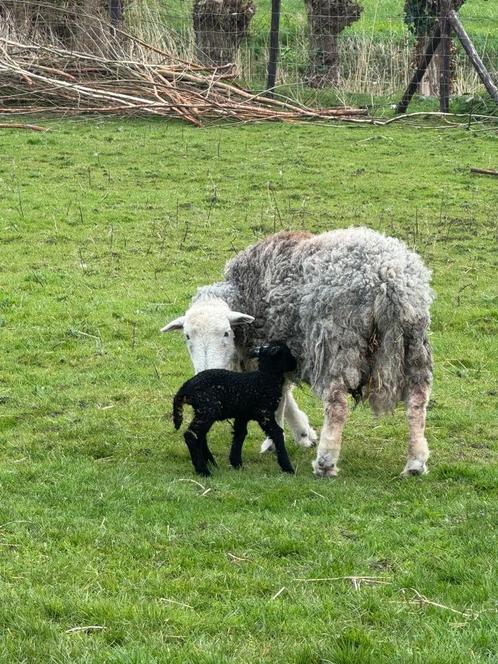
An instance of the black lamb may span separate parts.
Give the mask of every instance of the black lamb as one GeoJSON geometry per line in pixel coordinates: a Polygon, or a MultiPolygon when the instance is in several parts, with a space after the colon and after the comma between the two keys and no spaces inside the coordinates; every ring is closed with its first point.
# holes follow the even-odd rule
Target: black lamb
{"type": "Polygon", "coordinates": [[[173,419],[176,430],[182,425],[184,404],[190,404],[194,411],[194,417],[184,435],[195,470],[199,475],[209,476],[208,461],[215,465],[215,460],[208,446],[206,436],[214,422],[234,418],[233,436],[229,459],[232,466],[238,469],[242,464],[242,448],[247,432],[247,423],[252,420],[256,420],[264,432],[274,442],[278,462],[283,471],[290,473],[294,472],[285,447],[283,431],[275,419],[275,413],[281,399],[286,373],[295,371],[297,364],[288,347],[283,342],[272,342],[254,350],[251,355],[258,358],[258,370],[250,372],[241,373],[220,369],[202,371],[186,382],[177,393],[173,402],[173,419]]]}

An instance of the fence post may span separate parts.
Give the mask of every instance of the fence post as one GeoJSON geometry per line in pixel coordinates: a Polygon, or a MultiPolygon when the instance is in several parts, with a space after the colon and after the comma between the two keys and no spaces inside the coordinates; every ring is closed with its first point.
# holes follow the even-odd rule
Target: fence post
{"type": "Polygon", "coordinates": [[[479,56],[472,42],[466,32],[455,11],[452,8],[449,13],[449,18],[451,25],[473,65],[491,97],[498,105],[498,88],[494,83],[490,74],[487,70],[483,62],[479,56]]]}
{"type": "Polygon", "coordinates": [[[267,81],[268,96],[273,96],[273,92],[276,84],[277,65],[279,56],[279,34],[280,10],[281,0],[272,0],[272,7],[271,24],[269,46],[268,76],[267,81]]]}
{"type": "Polygon", "coordinates": [[[423,77],[441,40],[441,27],[438,21],[433,35],[428,43],[424,54],[401,100],[397,107],[397,110],[400,114],[406,112],[407,108],[423,77]]]}
{"type": "Polygon", "coordinates": [[[441,0],[441,12],[440,16],[441,36],[441,62],[439,86],[440,98],[440,112],[449,113],[449,101],[451,81],[451,24],[449,18],[449,13],[451,9],[451,0],[441,0]]]}
{"type": "Polygon", "coordinates": [[[122,0],[109,0],[109,13],[112,27],[117,27],[122,17],[122,0]]]}

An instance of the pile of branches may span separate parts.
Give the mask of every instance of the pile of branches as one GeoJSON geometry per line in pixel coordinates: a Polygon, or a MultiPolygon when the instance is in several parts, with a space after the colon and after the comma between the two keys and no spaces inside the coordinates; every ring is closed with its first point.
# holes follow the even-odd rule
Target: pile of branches
{"type": "Polygon", "coordinates": [[[27,39],[11,33],[0,33],[0,115],[7,115],[44,113],[65,114],[95,113],[128,116],[145,114],[169,117],[179,117],[199,127],[208,121],[228,118],[237,121],[277,120],[290,122],[306,119],[336,119],[368,122],[364,110],[344,107],[320,110],[311,109],[290,101],[254,94],[241,88],[230,79],[231,66],[210,68],[200,64],[180,60],[177,56],[111,26],[105,26],[108,37],[100,49],[70,50],[58,42],[36,41],[35,37],[27,39]]]}

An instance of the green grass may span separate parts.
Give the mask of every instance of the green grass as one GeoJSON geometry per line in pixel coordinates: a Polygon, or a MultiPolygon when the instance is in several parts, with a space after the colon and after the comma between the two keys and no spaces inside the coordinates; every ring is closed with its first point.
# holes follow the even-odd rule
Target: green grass
{"type": "MultiPolygon", "coordinates": [[[[497,182],[468,173],[471,166],[496,167],[497,135],[490,129],[469,131],[434,128],[257,125],[196,130],[172,122],[96,121],[45,121],[53,130],[46,134],[0,132],[0,338],[0,662],[239,663],[496,663],[496,589],[498,298],[496,284],[497,182]],[[428,424],[432,471],[427,477],[404,481],[397,478],[404,464],[406,427],[401,407],[393,416],[376,421],[363,406],[353,411],[345,433],[340,477],[323,483],[311,477],[312,453],[288,444],[297,476],[283,476],[272,456],[259,456],[260,432],[251,427],[241,473],[228,469],[229,426],[218,425],[210,441],[221,468],[197,486],[183,440],[170,424],[171,396],[192,371],[180,336],[160,337],[159,327],[183,311],[197,286],[220,278],[225,261],[250,242],[282,227],[315,231],[361,224],[398,236],[417,249],[432,270],[437,299],[433,307],[434,389],[428,424]],[[347,580],[315,582],[298,580],[355,575],[379,576],[387,584],[354,586],[347,580]],[[413,601],[416,591],[441,606],[413,601]],[[105,629],[76,632],[66,630],[90,625],[105,629]]],[[[319,428],[322,409],[304,387],[296,396],[319,428]]]]}

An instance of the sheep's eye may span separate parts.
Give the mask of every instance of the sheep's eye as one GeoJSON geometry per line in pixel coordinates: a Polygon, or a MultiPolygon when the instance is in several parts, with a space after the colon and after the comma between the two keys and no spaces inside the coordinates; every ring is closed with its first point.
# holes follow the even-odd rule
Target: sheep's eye
{"type": "Polygon", "coordinates": [[[185,336],[187,340],[190,340],[190,335],[186,334],[185,336]]]}
{"type": "Polygon", "coordinates": [[[224,334],[224,337],[229,337],[229,333],[227,330],[224,334]]]}

